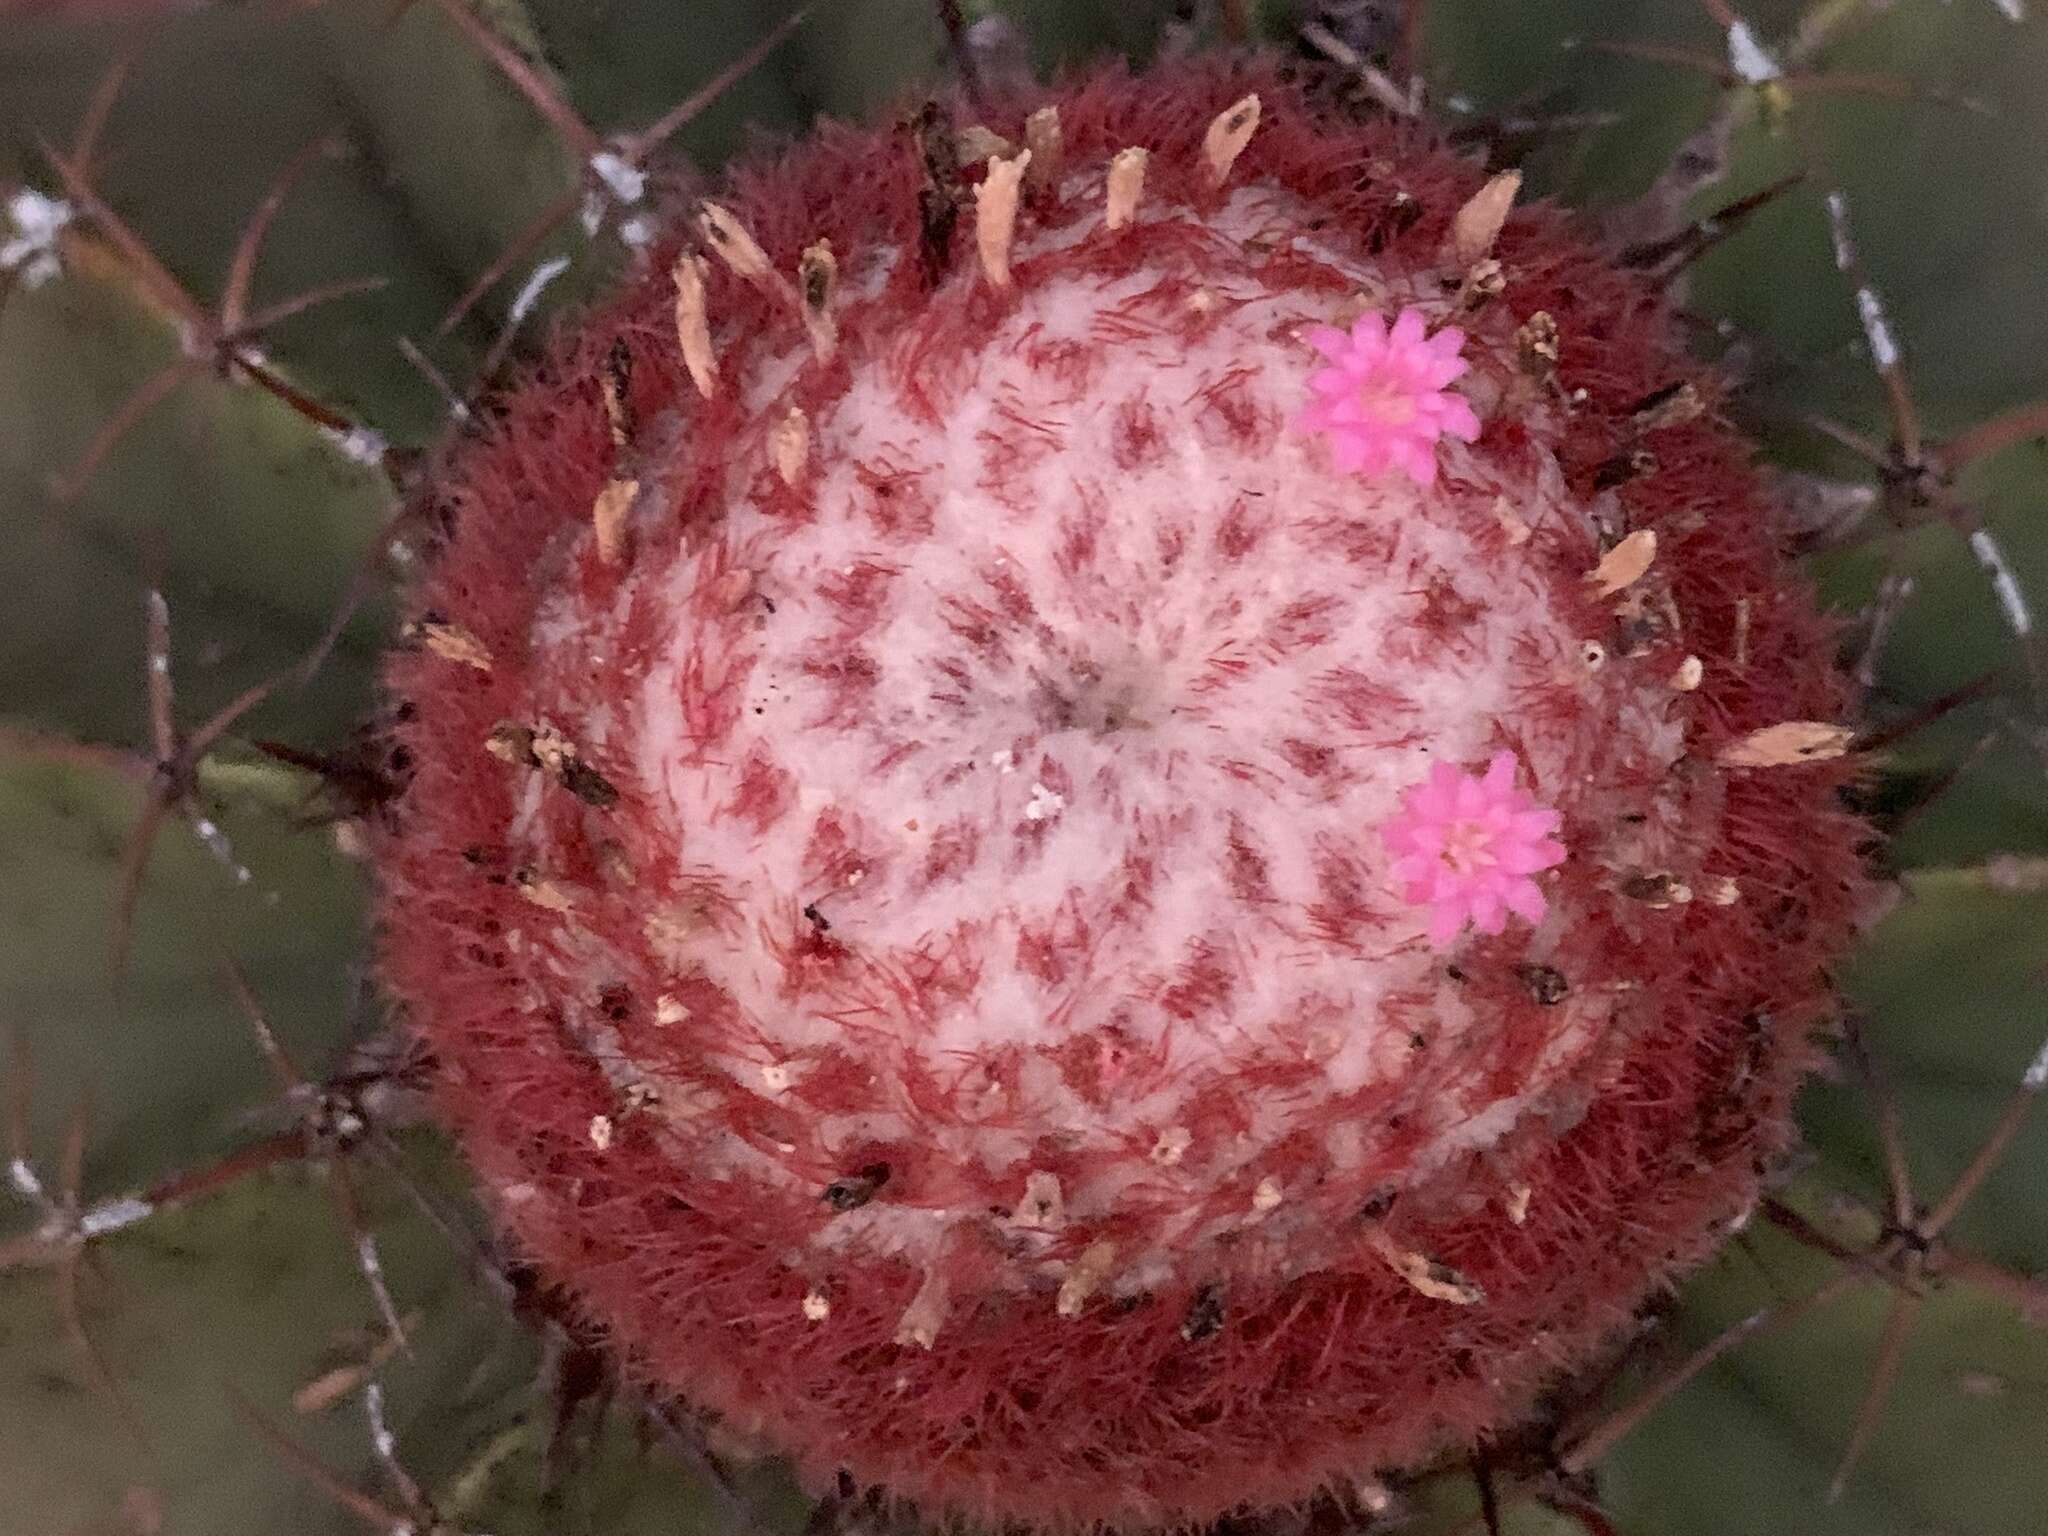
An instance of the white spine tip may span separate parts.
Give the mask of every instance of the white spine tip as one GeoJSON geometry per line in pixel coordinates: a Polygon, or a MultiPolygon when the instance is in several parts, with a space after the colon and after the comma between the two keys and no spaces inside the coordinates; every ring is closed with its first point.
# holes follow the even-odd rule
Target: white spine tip
{"type": "Polygon", "coordinates": [[[646,175],[629,160],[614,151],[606,150],[594,154],[588,163],[592,173],[620,203],[633,204],[639,202],[645,193],[646,175]]]}
{"type": "Polygon", "coordinates": [[[1972,550],[1990,578],[1995,593],[2009,626],[2017,638],[2026,639],[2031,635],[2033,624],[2030,608],[2015,573],[1995,538],[1987,529],[1979,528],[1971,533],[1969,540],[1972,550]]]}
{"type": "Polygon", "coordinates": [[[31,188],[21,187],[6,201],[7,218],[15,233],[12,238],[0,243],[0,271],[17,272],[24,288],[35,290],[61,273],[60,238],[65,227],[76,217],[71,203],[47,197],[31,188]]]}
{"type": "Polygon", "coordinates": [[[15,1159],[8,1164],[9,1181],[23,1198],[33,1201],[40,1200],[44,1193],[44,1188],[39,1178],[25,1160],[15,1159]]]}
{"type": "Polygon", "coordinates": [[[2038,1093],[2048,1086],[2048,1041],[2045,1041],[2025,1071],[2022,1078],[2022,1088],[2031,1093],[2038,1093]]]}
{"type": "Polygon", "coordinates": [[[388,441],[379,433],[371,429],[360,427],[340,429],[322,427],[321,434],[350,462],[371,468],[381,466],[389,450],[388,441]]]}
{"type": "Polygon", "coordinates": [[[153,1214],[155,1207],[147,1201],[137,1197],[123,1197],[104,1202],[83,1213],[79,1220],[79,1233],[87,1239],[118,1231],[135,1224],[153,1214]]]}
{"type": "Polygon", "coordinates": [[[1900,351],[1881,300],[1873,288],[1865,286],[1858,289],[1856,299],[1859,315],[1875,365],[1882,371],[1896,367],[1900,359],[1900,351]]]}
{"type": "Polygon", "coordinates": [[[1731,68],[1744,83],[1755,85],[1779,79],[1782,73],[1781,67],[1757,38],[1746,22],[1738,18],[1729,24],[1727,30],[1728,54],[1731,68]]]}

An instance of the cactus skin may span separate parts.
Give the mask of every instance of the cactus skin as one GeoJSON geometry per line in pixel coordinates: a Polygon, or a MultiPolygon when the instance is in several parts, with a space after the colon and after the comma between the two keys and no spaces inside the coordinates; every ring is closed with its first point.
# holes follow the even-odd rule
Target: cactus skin
{"type": "MultiPolygon", "coordinates": [[[[783,1072],[772,1011],[852,1007],[862,919],[835,928],[718,841],[719,824],[753,819],[763,839],[788,811],[776,762],[749,758],[708,828],[674,820],[665,793],[719,803],[717,756],[747,757],[737,662],[767,619],[718,510],[743,497],[791,532],[760,538],[762,564],[807,538],[833,451],[875,451],[889,427],[845,405],[895,337],[938,376],[969,365],[1011,300],[959,230],[932,293],[919,273],[921,168],[903,139],[836,131],[738,180],[733,206],[782,272],[822,236],[851,274],[877,249],[902,256],[878,292],[838,313],[838,343],[765,407],[754,383],[771,358],[809,356],[776,284],[712,275],[716,383],[684,366],[667,280],[648,276],[572,335],[433,480],[444,531],[415,607],[445,640],[390,664],[412,776],[376,846],[385,980],[444,1066],[441,1098],[499,1216],[650,1379],[791,1451],[817,1479],[841,1469],[941,1510],[1050,1526],[1194,1520],[1303,1499],[1328,1480],[1411,1464],[1509,1425],[1560,1367],[1602,1344],[1650,1290],[1708,1253],[1790,1137],[1789,1101],[1831,1004],[1823,970],[1845,944],[1859,899],[1858,824],[1834,807],[1841,762],[1720,769],[1715,758],[1763,727],[1839,717],[1826,628],[1774,548],[1746,449],[1710,414],[1658,424],[1654,463],[1628,465],[1659,399],[1688,377],[1658,302],[1543,211],[1516,215],[1499,240],[1506,290],[1471,323],[1496,410],[1453,499],[1475,559],[1513,559],[1486,480],[1543,509],[1534,466],[1554,453],[1571,505],[1613,489],[1624,526],[1653,529],[1683,631],[1632,632],[1583,587],[1601,551],[1589,524],[1530,544],[1553,604],[1529,636],[1556,662],[1601,635],[1627,683],[1543,688],[1506,729],[1547,774],[1574,847],[1541,948],[1522,930],[1404,974],[1456,992],[1480,1023],[1450,1056],[1465,1113],[1548,1105],[1480,1157],[1391,1143],[1347,1168],[1305,1136],[1266,1148],[1281,1187],[1302,1192],[1308,1220],[1176,1261],[1172,1204],[1074,1195],[1141,1177],[1160,1124],[1062,1148],[1057,1096],[1010,1111],[1032,1155],[996,1165],[944,1152],[974,1120],[958,1084],[919,1064],[922,1038],[1001,953],[968,954],[956,994],[897,954],[902,1001],[865,999],[856,1031],[760,1090],[745,1073],[783,1072]],[[1556,319],[1566,412],[1509,408],[1532,363],[1515,336],[1541,310],[1556,319]],[[1590,1018],[1602,1044],[1556,1081],[1531,1064],[1532,1041],[1564,1038],[1560,1016],[1590,1018]],[[775,472],[770,440],[793,399],[817,425],[814,465],[775,472]],[[950,1216],[922,1250],[873,1215],[896,1204],[950,1216]],[[1641,721],[1682,720],[1687,760],[1667,777],[1641,721]],[[636,710],[674,687],[686,732],[667,741],[636,710]],[[738,981],[755,923],[780,985],[738,981]],[[1685,906],[1676,886],[1725,878],[1741,899],[1685,906]],[[1668,683],[1689,649],[1712,657],[1696,694],[1668,683]],[[1569,978],[1573,1004],[1531,994],[1536,963],[1569,978]],[[645,488],[621,525],[603,505],[621,476],[645,488]],[[1114,1251],[1157,1259],[1118,1286],[1114,1251]],[[1050,1243],[1019,1250],[1017,1231],[1049,1226],[1050,1243]]],[[[1053,252],[1017,245],[1019,303],[1069,269],[1104,279],[1187,264],[1226,291],[1254,279],[1336,298],[1348,285],[1298,258],[1209,270],[1199,226],[1218,213],[1200,150],[1210,120],[1254,87],[1266,112],[1232,182],[1287,188],[1396,291],[1440,285],[1452,220],[1484,178],[1407,128],[1337,124],[1273,77],[1198,65],[1161,78],[1101,79],[1058,97],[1069,167],[1093,178],[1123,145],[1151,148],[1145,206],[1173,214],[1053,252]]],[[[1207,1101],[1190,1092],[1198,1147],[1228,1138],[1228,1098],[1300,1097],[1306,1131],[1395,1106],[1426,1114],[1421,1069],[1391,1098],[1346,1098],[1240,1046],[1207,1101]]],[[[858,754],[871,694],[827,653],[804,749],[858,754]]],[[[1006,872],[965,854],[964,910],[996,915],[1006,872]]],[[[1420,929],[1354,895],[1341,920],[1395,945],[1420,929]]],[[[1250,1164],[1184,1196],[1209,1210],[1254,1198],[1250,1164]]],[[[1026,1024],[1012,1047],[1061,1068],[1094,1036],[1043,1040],[1026,1024]]],[[[1131,1083],[1077,1088],[1103,1108],[1144,1094],[1144,1062],[1131,1083]]],[[[855,809],[827,807],[815,826],[859,844],[855,809]]],[[[908,411],[940,422],[960,385],[918,402],[911,368],[908,411]]],[[[1479,744],[1456,712],[1431,724],[1461,753],[1479,744]]],[[[1271,422],[1237,446],[1248,462],[1274,450],[1271,422]]],[[[1221,899],[1216,928],[1249,927],[1257,913],[1221,899]]],[[[1366,1035],[1397,1034],[1392,999],[1366,1035]]]]}

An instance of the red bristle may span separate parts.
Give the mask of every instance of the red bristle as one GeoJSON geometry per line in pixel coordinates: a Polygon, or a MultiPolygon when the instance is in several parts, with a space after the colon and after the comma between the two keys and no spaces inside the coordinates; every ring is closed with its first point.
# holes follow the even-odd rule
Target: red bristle
{"type": "Polygon", "coordinates": [[[1517,211],[1498,241],[1503,293],[1459,317],[1484,432],[1443,457],[1435,486],[1304,472],[1272,496],[1250,482],[1319,459],[1286,417],[1315,364],[1298,331],[1341,310],[1368,271],[1384,309],[1453,303],[1438,257],[1454,212],[1485,178],[1410,123],[1331,119],[1273,74],[1198,63],[1157,78],[1092,77],[1057,95],[1069,185],[1021,213],[1007,290],[978,269],[970,188],[937,286],[921,270],[921,159],[904,136],[834,128],[739,176],[722,199],[784,273],[821,237],[840,261],[836,353],[819,363],[789,307],[711,260],[707,285],[720,389],[704,400],[675,346],[668,271],[695,221],[680,217],[645,276],[567,335],[439,469],[433,493],[451,520],[414,598],[490,650],[488,673],[418,650],[388,663],[415,769],[377,840],[383,975],[442,1068],[439,1097],[501,1221],[648,1381],[787,1451],[818,1480],[842,1469],[941,1511],[1043,1527],[1196,1522],[1496,1435],[1725,1231],[1790,1138],[1789,1102],[1832,1006],[1825,979],[1860,901],[1859,826],[1836,806],[1848,760],[1729,770],[1720,749],[1765,725],[1840,717],[1827,628],[1779,553],[1747,447],[1712,412],[1657,432],[1653,466],[1598,484],[1637,449],[1636,402],[1692,372],[1655,297],[1544,208],[1517,211]],[[1550,920],[1432,950],[1363,806],[1500,750],[1560,821],[1566,860],[1541,875],[1550,920]],[[1586,577],[1620,529],[1654,529],[1656,610],[1629,629],[1586,577]],[[1209,121],[1251,90],[1263,116],[1220,193],[1200,156],[1209,121]],[[1101,228],[1102,168],[1128,145],[1152,151],[1136,221],[1101,228]],[[624,562],[594,557],[591,506],[616,477],[640,481],[624,562]],[[596,381],[620,338],[630,343],[632,443],[618,449],[596,381]],[[569,757],[509,763],[484,747],[503,722],[556,732],[569,757]],[[1513,338],[1540,311],[1561,338],[1553,378],[1531,377],[1513,338]],[[1461,1301],[1418,1287],[1387,1255],[1431,1260],[1469,1291],[1461,1301]],[[793,407],[808,426],[799,473],[773,457],[793,407]],[[1138,495],[1197,464],[1204,496],[1138,495]],[[1696,690],[1667,685],[1687,654],[1709,659],[1696,690]],[[1482,719],[1447,677],[1499,691],[1482,719]],[[1369,655],[1346,625],[1379,602],[1369,655]],[[973,549],[946,545],[971,496],[973,549]],[[617,799],[573,792],[598,772],[617,799]]]}

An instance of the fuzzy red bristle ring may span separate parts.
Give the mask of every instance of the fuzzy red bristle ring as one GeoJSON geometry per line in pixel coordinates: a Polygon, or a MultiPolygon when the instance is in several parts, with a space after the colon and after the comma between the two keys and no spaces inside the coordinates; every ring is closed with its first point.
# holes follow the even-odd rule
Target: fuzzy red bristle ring
{"type": "Polygon", "coordinates": [[[409,646],[387,668],[411,775],[376,840],[383,975],[438,1065],[440,1100],[499,1219],[647,1382],[794,1456],[950,1512],[1046,1527],[1194,1522],[1414,1464],[1507,1426],[1745,1212],[1788,1124],[1860,884],[1829,633],[1777,549],[1757,475],[1647,284],[1408,122],[1352,121],[1276,75],[1218,64],[1086,81],[975,132],[826,130],[682,213],[617,300],[579,324],[445,459],[409,646]]]}

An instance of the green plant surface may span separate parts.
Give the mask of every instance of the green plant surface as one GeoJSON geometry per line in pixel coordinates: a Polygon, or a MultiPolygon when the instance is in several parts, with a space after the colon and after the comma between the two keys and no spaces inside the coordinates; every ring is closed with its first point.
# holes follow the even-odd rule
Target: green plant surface
{"type": "Polygon", "coordinates": [[[360,972],[360,893],[358,875],[324,840],[273,809],[209,803],[249,881],[240,883],[177,819],[165,823],[141,891],[129,958],[117,981],[111,942],[125,854],[147,781],[139,765],[108,755],[84,760],[17,743],[0,750],[0,924],[9,939],[0,954],[0,1026],[20,1031],[32,1051],[41,1088],[34,1101],[36,1142],[53,1149],[73,1097],[89,1089],[95,1102],[90,1181],[101,1194],[123,1193],[251,1140],[249,1116],[275,1097],[275,1087],[252,1035],[233,1009],[222,966],[233,955],[268,1002],[287,1048],[315,1059],[341,1046],[347,1028],[367,1023],[371,1011],[360,972]]]}

